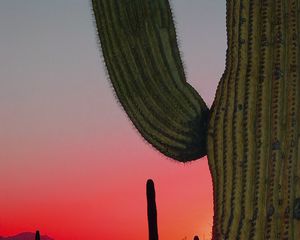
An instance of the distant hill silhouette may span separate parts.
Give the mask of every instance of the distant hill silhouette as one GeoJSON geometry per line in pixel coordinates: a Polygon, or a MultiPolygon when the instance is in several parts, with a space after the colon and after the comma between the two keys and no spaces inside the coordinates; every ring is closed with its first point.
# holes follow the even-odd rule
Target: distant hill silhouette
{"type": "MultiPolygon", "coordinates": [[[[0,235],[0,240],[34,240],[35,238],[35,233],[29,232],[23,232],[25,233],[21,233],[14,236],[5,237],[1,237],[0,235]]],[[[54,240],[54,239],[49,237],[45,235],[41,235],[41,240],[54,240]]]]}

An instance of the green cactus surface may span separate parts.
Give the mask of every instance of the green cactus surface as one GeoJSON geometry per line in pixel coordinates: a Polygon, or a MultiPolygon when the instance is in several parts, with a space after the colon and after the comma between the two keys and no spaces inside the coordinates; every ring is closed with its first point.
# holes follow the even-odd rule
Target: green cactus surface
{"type": "Polygon", "coordinates": [[[92,1],[104,59],[114,89],[123,107],[132,121],[143,137],[161,152],[170,157],[182,161],[194,160],[206,154],[206,133],[208,121],[208,108],[196,91],[186,82],[177,44],[175,30],[168,1],[155,1],[133,0],[128,1],[104,0],[102,1],[92,1]]]}
{"type": "Polygon", "coordinates": [[[244,240],[300,240],[300,64],[300,0],[226,0],[226,11],[227,46],[225,71],[218,85],[213,104],[209,111],[203,100],[186,81],[176,40],[176,33],[168,0],[92,0],[93,8],[105,63],[113,86],[124,109],[143,137],[161,152],[170,157],[183,162],[196,159],[207,154],[211,174],[213,179],[214,201],[213,240],[235,239],[244,240]]]}

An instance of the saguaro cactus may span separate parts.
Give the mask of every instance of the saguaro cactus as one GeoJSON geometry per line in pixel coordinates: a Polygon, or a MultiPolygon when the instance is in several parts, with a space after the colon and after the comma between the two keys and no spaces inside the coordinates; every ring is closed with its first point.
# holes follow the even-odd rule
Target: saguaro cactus
{"type": "Polygon", "coordinates": [[[157,213],[155,195],[155,190],[154,183],[152,179],[148,179],[146,185],[147,206],[147,208],[148,226],[149,232],[149,240],[158,240],[158,234],[157,217],[157,213]]]}
{"type": "Polygon", "coordinates": [[[35,240],[40,240],[40,232],[38,231],[36,231],[35,238],[35,240]]]}
{"type": "Polygon", "coordinates": [[[300,124],[300,0],[227,0],[226,12],[227,40],[226,67],[218,86],[213,106],[208,110],[203,100],[186,81],[176,41],[176,35],[168,0],[92,0],[95,17],[105,63],[114,88],[121,103],[130,118],[139,131],[153,146],[166,155],[182,162],[196,159],[207,154],[213,180],[214,198],[214,210],[213,239],[269,240],[280,239],[296,240],[300,239],[300,124]]]}

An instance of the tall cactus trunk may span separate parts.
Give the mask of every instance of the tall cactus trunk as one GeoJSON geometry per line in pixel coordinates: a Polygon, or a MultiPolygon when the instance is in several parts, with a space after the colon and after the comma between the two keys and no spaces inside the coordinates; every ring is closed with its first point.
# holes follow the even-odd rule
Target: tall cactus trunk
{"type": "Polygon", "coordinates": [[[213,240],[229,239],[270,240],[278,239],[295,240],[300,240],[300,150],[300,83],[300,47],[300,0],[227,0],[227,33],[228,45],[226,61],[226,68],[217,90],[216,97],[211,110],[208,133],[208,158],[213,179],[214,195],[214,217],[213,240]]]}

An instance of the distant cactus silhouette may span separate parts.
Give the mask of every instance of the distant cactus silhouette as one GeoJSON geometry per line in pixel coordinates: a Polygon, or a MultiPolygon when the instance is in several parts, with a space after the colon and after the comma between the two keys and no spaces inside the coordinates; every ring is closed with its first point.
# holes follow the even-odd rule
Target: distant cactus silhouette
{"type": "Polygon", "coordinates": [[[168,0],[92,0],[93,8],[105,63],[114,89],[126,113],[144,138],[165,155],[183,162],[196,159],[207,154],[213,182],[214,200],[213,239],[268,240],[281,239],[300,240],[300,200],[300,18],[300,0],[226,0],[227,49],[225,71],[219,83],[212,107],[209,111],[203,100],[186,81],[176,40],[176,34],[168,0]]]}
{"type": "Polygon", "coordinates": [[[154,183],[152,179],[148,179],[146,185],[147,207],[148,224],[149,234],[149,240],[158,240],[158,236],[157,217],[157,213],[155,195],[155,190],[154,183]]]}
{"type": "Polygon", "coordinates": [[[35,240],[40,240],[40,232],[38,231],[36,231],[35,238],[35,240]]]}

